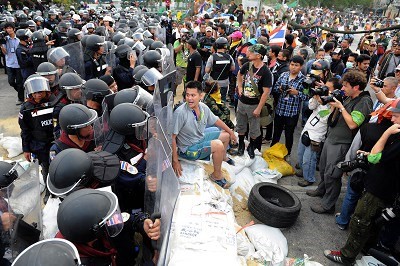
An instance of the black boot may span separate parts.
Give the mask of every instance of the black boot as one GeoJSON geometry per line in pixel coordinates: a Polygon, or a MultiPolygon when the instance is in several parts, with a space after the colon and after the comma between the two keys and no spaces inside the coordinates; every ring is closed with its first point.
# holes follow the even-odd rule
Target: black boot
{"type": "Polygon", "coordinates": [[[255,140],[254,140],[250,138],[250,142],[247,148],[247,151],[250,158],[253,159],[255,158],[255,152],[254,154],[255,146],[255,140]]]}
{"type": "Polygon", "coordinates": [[[244,155],[244,151],[245,147],[244,138],[246,136],[242,135],[239,135],[239,141],[238,150],[238,154],[236,155],[240,156],[244,155]]]}
{"type": "Polygon", "coordinates": [[[262,139],[262,135],[260,135],[260,136],[256,138],[255,143],[254,149],[258,149],[261,153],[262,139]]]}

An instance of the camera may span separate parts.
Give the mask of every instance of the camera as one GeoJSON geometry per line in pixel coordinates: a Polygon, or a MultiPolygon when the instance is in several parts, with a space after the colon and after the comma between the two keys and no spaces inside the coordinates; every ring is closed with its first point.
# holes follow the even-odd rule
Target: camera
{"type": "Polygon", "coordinates": [[[362,153],[358,153],[355,159],[350,161],[339,162],[337,165],[338,168],[345,172],[349,172],[358,168],[360,168],[364,170],[367,170],[369,166],[367,155],[366,155],[362,153]]]}
{"type": "Polygon", "coordinates": [[[289,97],[289,93],[288,90],[290,90],[290,87],[287,85],[283,86],[282,87],[283,98],[285,98],[289,97]]]}
{"type": "Polygon", "coordinates": [[[372,84],[375,86],[381,88],[383,88],[384,84],[384,81],[378,79],[372,84]]]}
{"type": "Polygon", "coordinates": [[[334,100],[335,97],[338,101],[343,102],[343,98],[341,90],[337,89],[333,91],[332,91],[331,95],[325,96],[321,96],[322,104],[325,105],[328,103],[332,102],[336,102],[334,100]]]}
{"type": "Polygon", "coordinates": [[[306,89],[310,89],[315,87],[316,85],[315,81],[316,82],[320,82],[321,80],[321,79],[319,75],[311,74],[303,81],[303,87],[306,89]]]}
{"type": "Polygon", "coordinates": [[[323,87],[319,87],[315,89],[311,88],[310,88],[309,92],[311,97],[316,96],[314,95],[323,96],[328,96],[329,94],[329,88],[326,86],[321,86],[323,87]]]}
{"type": "Polygon", "coordinates": [[[6,44],[6,39],[7,33],[4,31],[0,31],[0,44],[6,44]]]}
{"type": "Polygon", "coordinates": [[[375,221],[376,224],[378,225],[382,225],[387,222],[389,222],[393,220],[400,215],[400,201],[399,197],[397,197],[392,207],[388,207],[382,210],[381,216],[378,217],[375,221]]]}

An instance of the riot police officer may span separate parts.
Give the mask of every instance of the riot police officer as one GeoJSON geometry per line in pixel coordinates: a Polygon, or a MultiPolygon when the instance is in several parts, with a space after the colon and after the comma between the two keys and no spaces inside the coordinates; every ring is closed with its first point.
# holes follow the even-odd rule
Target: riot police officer
{"type": "Polygon", "coordinates": [[[50,160],[53,160],[57,154],[66,149],[71,148],[77,148],[82,150],[86,152],[93,151],[95,147],[95,143],[93,140],[94,134],[93,129],[93,125],[97,120],[97,114],[95,110],[88,109],[87,107],[81,104],[69,104],[61,109],[59,117],[60,126],[62,130],[59,138],[53,142],[53,144],[50,149],[50,160]]]}
{"type": "Polygon", "coordinates": [[[32,46],[30,50],[29,51],[30,57],[31,55],[34,70],[37,70],[37,68],[41,63],[46,62],[47,62],[47,55],[48,47],[46,42],[45,37],[42,31],[37,31],[32,34],[31,38],[32,42],[32,46]]]}
{"type": "Polygon", "coordinates": [[[135,84],[133,76],[133,71],[135,67],[136,59],[135,53],[133,52],[132,48],[125,44],[124,44],[117,47],[115,51],[115,55],[119,58],[119,63],[113,70],[113,76],[118,86],[118,90],[122,90],[127,88],[131,88],[135,84]]]}
{"type": "Polygon", "coordinates": [[[20,253],[11,266],[22,266],[29,265],[34,266],[49,265],[54,264],[56,261],[58,265],[67,266],[72,266],[81,265],[81,262],[77,248],[69,241],[64,239],[47,239],[38,242],[28,247],[27,249],[20,253]]]}
{"type": "Polygon", "coordinates": [[[143,209],[144,205],[145,178],[146,168],[146,155],[145,157],[146,143],[145,139],[146,137],[144,129],[146,128],[149,115],[136,105],[131,103],[121,103],[114,107],[111,112],[109,120],[109,124],[110,130],[102,147],[102,150],[115,154],[124,162],[124,166],[115,183],[115,192],[120,200],[121,209],[130,213],[134,210],[139,209],[143,209]]]}
{"type": "Polygon", "coordinates": [[[57,97],[60,91],[59,84],[58,85],[59,80],[59,76],[56,67],[52,64],[48,62],[42,62],[37,68],[37,69],[36,73],[43,77],[45,77],[49,82],[50,89],[53,95],[57,97]]]}
{"type": "Polygon", "coordinates": [[[57,97],[61,98],[56,102],[58,103],[54,106],[53,115],[54,137],[59,139],[60,135],[59,115],[63,107],[71,103],[81,103],[83,98],[82,87],[85,82],[80,76],[75,73],[66,73],[61,77],[59,81],[59,85],[61,92],[57,97]]]}
{"type": "Polygon", "coordinates": [[[160,67],[161,59],[162,59],[161,54],[157,51],[154,50],[150,50],[144,54],[143,57],[144,65],[150,69],[151,68],[155,68],[160,71],[161,71],[160,67]]]}
{"type": "Polygon", "coordinates": [[[96,111],[99,117],[101,116],[103,112],[102,107],[103,98],[110,94],[111,94],[111,92],[107,84],[103,80],[99,79],[89,79],[84,85],[84,90],[83,90],[86,101],[86,105],[87,107],[96,111]]]}
{"type": "Polygon", "coordinates": [[[44,24],[44,28],[47,28],[53,32],[58,24],[60,22],[56,19],[57,13],[54,9],[50,9],[48,13],[48,17],[45,21],[44,24]]]}
{"type": "Polygon", "coordinates": [[[29,38],[32,36],[32,32],[28,29],[19,29],[16,33],[16,37],[20,40],[19,44],[16,49],[16,54],[19,66],[20,66],[22,78],[23,78],[23,82],[31,75],[35,73],[32,58],[29,53],[30,48],[29,47],[31,39],[29,38]]]}
{"type": "Polygon", "coordinates": [[[41,24],[45,21],[44,20],[42,16],[37,16],[32,20],[35,22],[37,30],[43,29],[43,25],[41,24]]]}
{"type": "Polygon", "coordinates": [[[67,43],[72,43],[79,42],[82,38],[82,31],[76,28],[73,28],[69,30],[67,34],[68,40],[67,38],[67,43]]]}
{"type": "MultiPolygon", "coordinates": [[[[50,99],[51,93],[48,80],[37,74],[33,74],[27,79],[24,86],[28,96],[27,100],[22,104],[19,115],[19,120],[18,120],[21,130],[22,145],[25,159],[30,162],[34,156],[37,158],[42,167],[43,178],[47,176],[49,165],[49,152],[53,136],[52,111],[53,108],[47,106],[50,99]]],[[[45,202],[49,195],[48,191],[46,191],[45,202]]]]}
{"type": "Polygon", "coordinates": [[[72,67],[67,64],[66,63],[67,58],[71,57],[70,56],[64,49],[63,47],[55,47],[57,48],[52,48],[48,50],[47,55],[48,61],[56,66],[58,70],[60,76],[61,76],[66,73],[76,73],[76,72],[72,67]]]}
{"type": "Polygon", "coordinates": [[[130,216],[127,220],[123,218],[118,206],[119,200],[114,193],[89,189],[81,189],[70,194],[60,205],[57,215],[57,220],[59,231],[56,236],[58,238],[65,238],[73,243],[78,249],[83,265],[135,265],[135,260],[133,251],[132,236],[133,231],[139,232],[145,237],[154,240],[158,240],[160,233],[160,220],[156,220],[154,223],[149,219],[149,215],[141,212],[130,216]],[[76,207],[79,202],[79,208],[76,207]]]}
{"type": "Polygon", "coordinates": [[[54,45],[55,47],[59,47],[64,45],[68,43],[67,40],[68,37],[67,36],[68,27],[66,23],[66,22],[61,21],[63,22],[60,22],[55,30],[54,29],[53,36],[54,41],[55,39],[54,45]]]}
{"type": "Polygon", "coordinates": [[[85,81],[94,78],[98,78],[105,74],[110,74],[111,70],[106,63],[103,54],[105,51],[104,43],[104,38],[97,35],[88,35],[86,42],[86,46],[84,55],[85,69],[85,81]]]}
{"type": "Polygon", "coordinates": [[[229,83],[229,78],[230,72],[235,71],[235,64],[233,58],[226,52],[228,47],[228,40],[224,37],[219,37],[215,42],[215,46],[216,52],[211,55],[207,61],[205,69],[205,73],[209,73],[212,78],[217,81],[219,86],[220,86],[220,90],[222,102],[225,102],[227,94],[229,83]]]}

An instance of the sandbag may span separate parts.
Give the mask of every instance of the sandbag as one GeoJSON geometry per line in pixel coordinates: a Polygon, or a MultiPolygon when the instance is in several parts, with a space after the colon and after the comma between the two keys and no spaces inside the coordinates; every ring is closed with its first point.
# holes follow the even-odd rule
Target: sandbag
{"type": "Polygon", "coordinates": [[[264,159],[260,156],[255,156],[254,160],[252,164],[250,166],[251,171],[256,171],[262,169],[268,168],[268,165],[264,159]]]}
{"type": "Polygon", "coordinates": [[[246,258],[247,258],[256,252],[253,244],[250,241],[246,235],[245,231],[244,230],[240,230],[241,228],[242,227],[237,224],[235,224],[235,227],[236,231],[240,231],[236,233],[237,248],[237,252],[238,256],[242,256],[246,258]]]}
{"type": "Polygon", "coordinates": [[[0,134],[0,144],[3,148],[7,150],[8,154],[8,158],[12,158],[17,156],[23,153],[22,146],[22,139],[19,137],[3,137],[3,134],[0,134]]]}
{"type": "Polygon", "coordinates": [[[276,170],[282,174],[282,176],[286,176],[293,175],[295,172],[293,167],[283,159],[281,159],[270,154],[266,151],[263,153],[263,157],[264,159],[267,163],[269,167],[269,169],[276,170]]]}
{"type": "Polygon", "coordinates": [[[285,159],[284,158],[288,153],[288,151],[285,145],[281,143],[277,143],[273,145],[273,146],[263,152],[269,154],[281,159],[285,159]]]}
{"type": "Polygon", "coordinates": [[[287,241],[285,237],[282,233],[278,228],[274,228],[263,224],[258,224],[251,226],[244,229],[250,241],[254,246],[257,252],[251,256],[255,260],[264,264],[271,261],[271,265],[280,265],[285,259],[288,253],[287,241]]]}
{"type": "Polygon", "coordinates": [[[59,198],[56,198],[50,197],[47,202],[47,203],[43,209],[43,238],[46,239],[54,238],[56,234],[58,231],[57,218],[57,214],[59,207],[59,205],[61,202],[59,198]]]}
{"type": "Polygon", "coordinates": [[[276,170],[266,169],[268,168],[263,168],[252,172],[253,175],[255,180],[255,183],[267,182],[277,184],[277,180],[281,178],[282,176],[282,174],[276,170]]]}
{"type": "Polygon", "coordinates": [[[254,178],[250,169],[246,167],[238,174],[237,175],[237,179],[235,183],[229,189],[232,195],[240,201],[242,200],[242,196],[237,193],[236,189],[240,187],[240,190],[244,192],[244,194],[248,197],[252,188],[256,183],[254,178]]]}

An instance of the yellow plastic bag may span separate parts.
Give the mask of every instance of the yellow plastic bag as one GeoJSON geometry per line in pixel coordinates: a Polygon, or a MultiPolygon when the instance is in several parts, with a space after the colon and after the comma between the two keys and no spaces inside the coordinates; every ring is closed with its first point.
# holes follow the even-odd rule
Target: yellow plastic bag
{"type": "Polygon", "coordinates": [[[275,170],[275,169],[283,175],[281,176],[286,176],[293,175],[295,172],[293,167],[283,159],[288,153],[288,152],[284,144],[278,143],[277,143],[269,149],[264,151],[262,156],[267,163],[270,170],[275,170]]]}
{"type": "Polygon", "coordinates": [[[288,151],[285,145],[279,142],[275,144],[270,148],[264,151],[266,152],[263,152],[274,156],[281,159],[285,159],[284,158],[288,153],[288,151]]]}

